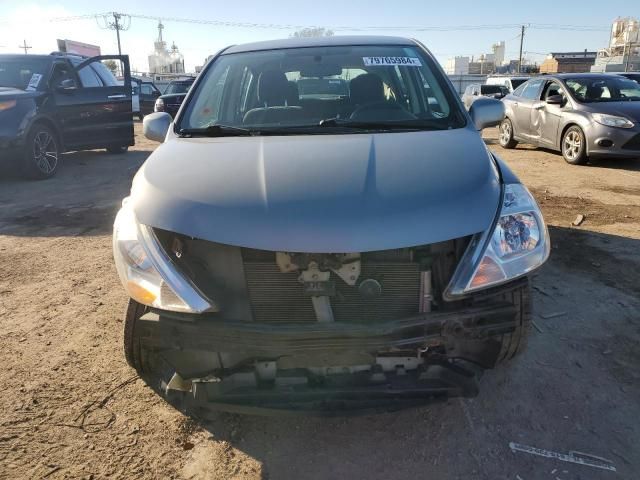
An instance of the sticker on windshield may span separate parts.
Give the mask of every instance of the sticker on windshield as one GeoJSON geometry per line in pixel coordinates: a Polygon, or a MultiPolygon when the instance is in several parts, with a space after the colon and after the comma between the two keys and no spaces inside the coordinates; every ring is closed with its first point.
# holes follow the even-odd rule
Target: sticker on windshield
{"type": "Polygon", "coordinates": [[[420,59],[415,57],[363,57],[363,61],[365,66],[403,66],[418,67],[422,66],[420,59]]]}
{"type": "Polygon", "coordinates": [[[36,90],[41,80],[42,76],[41,74],[35,73],[33,73],[31,78],[26,89],[31,91],[36,90]]]}

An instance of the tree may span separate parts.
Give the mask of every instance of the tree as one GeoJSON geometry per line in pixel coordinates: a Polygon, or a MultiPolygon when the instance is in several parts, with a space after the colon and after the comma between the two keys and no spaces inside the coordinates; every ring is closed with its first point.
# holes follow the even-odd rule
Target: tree
{"type": "Polygon", "coordinates": [[[118,71],[118,66],[116,61],[112,59],[108,59],[110,60],[106,60],[103,62],[106,67],[115,75],[117,75],[118,71]]]}
{"type": "Polygon", "coordinates": [[[322,27],[307,27],[295,32],[290,36],[298,38],[307,37],[326,37],[335,35],[333,31],[322,27]]]}

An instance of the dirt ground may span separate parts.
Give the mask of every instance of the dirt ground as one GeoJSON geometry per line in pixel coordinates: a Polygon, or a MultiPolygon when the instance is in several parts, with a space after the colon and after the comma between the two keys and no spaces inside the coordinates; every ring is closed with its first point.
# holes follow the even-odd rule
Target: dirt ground
{"type": "Polygon", "coordinates": [[[111,224],[121,198],[127,195],[133,174],[155,146],[140,137],[138,124],[137,146],[120,157],[99,151],[67,154],[60,175],[45,182],[30,182],[5,175],[0,180],[0,366],[0,478],[59,478],[320,479],[328,478],[539,479],[635,479],[640,469],[640,161],[601,161],[585,167],[570,166],[557,154],[524,146],[508,152],[496,145],[496,130],[486,131],[488,145],[499,153],[535,194],[548,220],[553,244],[551,260],[534,278],[535,326],[528,350],[512,364],[484,374],[478,398],[451,401],[396,413],[342,418],[288,417],[250,417],[222,414],[209,421],[187,418],[166,404],[126,366],[122,352],[122,314],[126,299],[113,266],[111,254],[111,224]],[[583,452],[612,460],[615,472],[509,450],[510,441],[560,453],[583,452]],[[586,217],[580,227],[570,225],[579,213],[586,217]]]}

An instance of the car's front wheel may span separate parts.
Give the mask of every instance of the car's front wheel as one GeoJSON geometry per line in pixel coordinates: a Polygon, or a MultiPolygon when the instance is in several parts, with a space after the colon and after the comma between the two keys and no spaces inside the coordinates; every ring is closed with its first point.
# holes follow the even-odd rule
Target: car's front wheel
{"type": "Polygon", "coordinates": [[[499,142],[502,147],[506,149],[512,149],[516,147],[518,143],[514,138],[513,126],[511,121],[507,117],[500,123],[499,130],[499,142]]]}
{"type": "Polygon", "coordinates": [[[126,362],[141,375],[152,373],[153,369],[153,362],[150,358],[150,352],[145,349],[141,342],[138,320],[148,311],[148,307],[137,302],[135,300],[129,299],[125,312],[124,325],[124,350],[126,362]]]}
{"type": "Polygon", "coordinates": [[[27,136],[23,157],[22,169],[25,176],[35,179],[43,179],[51,177],[57,172],[60,163],[60,159],[62,151],[56,133],[49,127],[43,124],[37,124],[32,127],[27,136]]]}
{"type": "Polygon", "coordinates": [[[562,140],[562,153],[566,162],[573,165],[583,165],[587,163],[588,159],[586,153],[586,142],[584,133],[578,126],[573,126],[568,128],[564,134],[562,140]]]}

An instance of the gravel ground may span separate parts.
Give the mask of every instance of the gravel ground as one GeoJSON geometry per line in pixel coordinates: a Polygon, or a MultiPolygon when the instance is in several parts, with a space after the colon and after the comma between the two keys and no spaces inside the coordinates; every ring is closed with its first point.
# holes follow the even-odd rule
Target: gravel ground
{"type": "Polygon", "coordinates": [[[61,174],[46,182],[28,182],[15,178],[0,178],[0,366],[0,380],[4,391],[0,398],[0,478],[226,478],[249,479],[345,478],[540,479],[634,479],[640,469],[640,314],[640,161],[601,161],[585,167],[568,166],[558,154],[524,146],[508,152],[496,145],[496,130],[486,132],[487,142],[534,192],[550,225],[553,246],[551,260],[534,278],[535,326],[528,350],[510,365],[485,373],[478,398],[437,404],[392,414],[326,419],[303,417],[269,418],[222,414],[207,421],[186,417],[168,406],[126,366],[122,352],[122,314],[126,299],[112,265],[110,228],[121,198],[127,194],[133,174],[155,146],[139,136],[135,149],[122,157],[98,151],[66,154],[61,174]],[[509,450],[510,441],[561,453],[584,452],[613,461],[615,472],[509,450]],[[586,217],[579,227],[570,226],[579,213],[586,217]]]}

